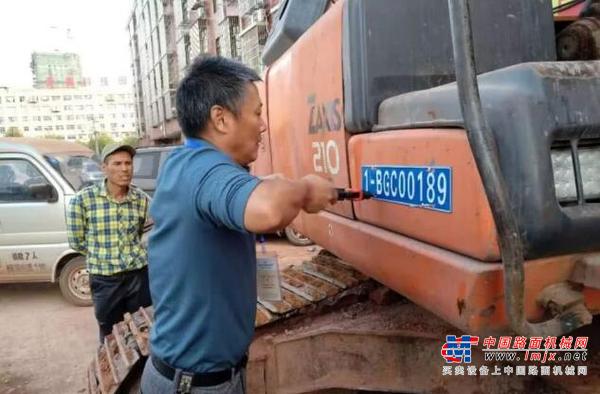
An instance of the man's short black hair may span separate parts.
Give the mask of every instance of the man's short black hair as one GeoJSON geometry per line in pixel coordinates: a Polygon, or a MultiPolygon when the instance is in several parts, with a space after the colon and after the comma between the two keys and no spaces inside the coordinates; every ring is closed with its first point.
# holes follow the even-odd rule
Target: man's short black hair
{"type": "Polygon", "coordinates": [[[261,80],[255,71],[240,63],[229,59],[217,56],[199,56],[192,63],[187,74],[180,83],[176,95],[176,105],[178,120],[183,133],[187,137],[197,138],[204,129],[210,117],[210,110],[214,105],[218,105],[238,114],[240,104],[244,96],[247,83],[261,80]]]}

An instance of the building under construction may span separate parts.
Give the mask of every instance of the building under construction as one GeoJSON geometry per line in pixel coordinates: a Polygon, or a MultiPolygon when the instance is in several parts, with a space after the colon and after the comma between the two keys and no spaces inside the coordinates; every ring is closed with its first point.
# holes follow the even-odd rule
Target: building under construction
{"type": "Polygon", "coordinates": [[[271,18],[278,8],[279,0],[135,0],[128,27],[130,35],[130,46],[135,89],[137,115],[145,144],[152,145],[177,142],[181,137],[181,131],[176,120],[175,105],[175,90],[186,69],[196,56],[205,53],[219,55],[239,60],[260,72],[263,68],[260,58],[268,33],[271,18]]]}
{"type": "Polygon", "coordinates": [[[75,88],[84,85],[79,55],[75,53],[57,52],[33,52],[31,58],[31,68],[33,76],[33,82],[34,88],[75,88]]]}

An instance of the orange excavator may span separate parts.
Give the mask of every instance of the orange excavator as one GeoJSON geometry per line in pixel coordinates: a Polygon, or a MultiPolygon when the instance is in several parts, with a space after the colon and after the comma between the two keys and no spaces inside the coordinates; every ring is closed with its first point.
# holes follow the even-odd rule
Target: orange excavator
{"type": "MultiPolygon", "coordinates": [[[[532,387],[527,379],[442,376],[440,351],[447,333],[485,336],[511,333],[526,337],[558,337],[585,329],[600,311],[600,65],[600,21],[595,1],[573,1],[554,9],[548,0],[337,0],[283,1],[262,57],[268,67],[260,87],[268,129],[252,171],[257,174],[280,173],[294,179],[313,172],[332,180],[342,190],[342,201],[324,213],[298,216],[292,226],[327,250],[300,266],[282,271],[282,302],[257,302],[257,336],[251,347],[248,369],[249,393],[295,393],[334,390],[382,392],[449,392],[467,387],[473,390],[547,392],[545,386],[532,387]],[[573,16],[571,7],[582,8],[573,16]]],[[[111,392],[136,379],[135,368],[147,353],[147,332],[152,323],[152,310],[148,309],[127,317],[101,347],[90,368],[90,392],[111,392]]],[[[594,330],[590,341],[600,339],[594,330]]]]}

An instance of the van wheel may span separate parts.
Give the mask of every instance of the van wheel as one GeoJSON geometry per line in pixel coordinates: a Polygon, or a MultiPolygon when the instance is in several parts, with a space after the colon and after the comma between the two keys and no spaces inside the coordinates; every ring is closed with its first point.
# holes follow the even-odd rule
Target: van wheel
{"type": "Polygon", "coordinates": [[[290,227],[286,227],[285,230],[285,234],[288,241],[294,245],[299,246],[308,246],[313,244],[313,241],[307,237],[296,231],[292,228],[290,227]]]}
{"type": "Polygon", "coordinates": [[[81,256],[77,256],[69,261],[63,268],[61,271],[59,279],[59,287],[65,299],[69,302],[77,306],[88,306],[92,305],[92,300],[89,279],[89,274],[86,267],[85,257],[81,256]]]}

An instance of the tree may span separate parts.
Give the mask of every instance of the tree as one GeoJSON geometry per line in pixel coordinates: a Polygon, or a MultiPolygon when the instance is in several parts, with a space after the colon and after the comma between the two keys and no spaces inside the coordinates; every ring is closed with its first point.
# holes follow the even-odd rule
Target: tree
{"type": "Polygon", "coordinates": [[[23,137],[23,133],[18,127],[10,126],[6,132],[5,137],[23,137]]]}
{"type": "MultiPolygon", "coordinates": [[[[97,146],[98,152],[95,152],[99,154],[100,154],[106,145],[110,144],[115,142],[109,134],[105,133],[101,133],[99,134],[98,135],[98,148],[97,146]]],[[[88,147],[93,150],[96,151],[96,141],[95,137],[92,136],[87,144],[88,147]]]]}
{"type": "Polygon", "coordinates": [[[122,139],[121,142],[122,143],[129,145],[135,148],[139,143],[139,138],[136,136],[129,136],[122,139]]]}

